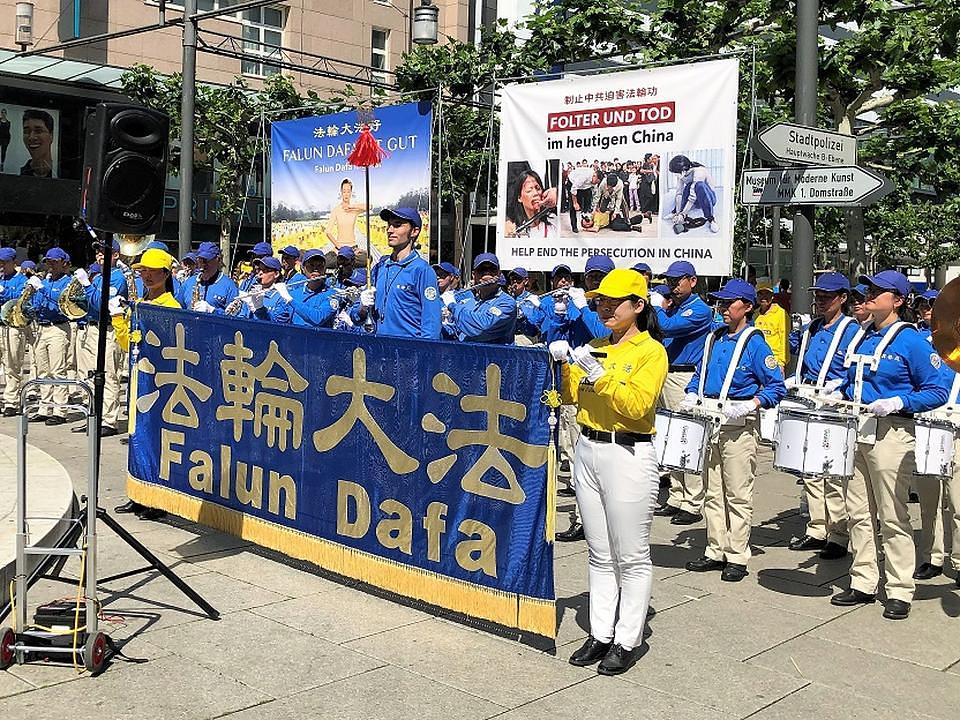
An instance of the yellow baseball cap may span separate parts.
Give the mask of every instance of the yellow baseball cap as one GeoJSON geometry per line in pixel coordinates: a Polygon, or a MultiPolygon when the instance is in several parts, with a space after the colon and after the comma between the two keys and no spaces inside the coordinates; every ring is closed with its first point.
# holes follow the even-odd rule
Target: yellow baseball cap
{"type": "Polygon", "coordinates": [[[174,259],[170,254],[160,249],[153,248],[145,251],[142,255],[139,261],[132,265],[133,270],[139,270],[144,268],[151,269],[161,269],[172,270],[174,259]]]}
{"type": "Polygon", "coordinates": [[[640,272],[626,268],[612,270],[605,276],[596,290],[587,292],[586,296],[590,298],[601,296],[613,298],[623,298],[631,296],[635,296],[646,299],[648,295],[648,288],[646,279],[640,272]]]}

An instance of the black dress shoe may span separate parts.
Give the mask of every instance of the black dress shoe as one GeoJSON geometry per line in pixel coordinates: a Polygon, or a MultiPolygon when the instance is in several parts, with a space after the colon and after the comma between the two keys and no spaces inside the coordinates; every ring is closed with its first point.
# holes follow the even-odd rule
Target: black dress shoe
{"type": "Polygon", "coordinates": [[[28,421],[32,423],[37,422],[44,422],[49,418],[45,415],[36,415],[30,416],[28,421]]]}
{"type": "Polygon", "coordinates": [[[568,460],[562,460],[558,468],[558,472],[568,474],[571,472],[570,464],[568,460]]]}
{"type": "Polygon", "coordinates": [[[792,540],[788,545],[789,550],[799,551],[822,550],[826,545],[826,541],[822,539],[817,539],[805,534],[803,537],[792,540]]]}
{"type": "Polygon", "coordinates": [[[108,426],[101,426],[101,437],[107,437],[116,436],[118,433],[118,429],[108,426]]]}
{"type": "Polygon", "coordinates": [[[675,515],[680,512],[679,508],[672,506],[668,504],[664,504],[654,509],[654,516],[671,516],[675,515]]]}
{"type": "Polygon", "coordinates": [[[138,518],[144,520],[157,520],[167,515],[166,511],[156,508],[145,508],[136,514],[138,518]]]}
{"type": "Polygon", "coordinates": [[[18,410],[12,406],[4,407],[3,414],[4,417],[12,417],[18,415],[18,410]]]}
{"type": "Polygon", "coordinates": [[[714,560],[705,556],[703,556],[695,560],[689,561],[685,564],[685,568],[689,571],[698,572],[705,572],[722,569],[727,565],[725,561],[714,560]]]}
{"type": "Polygon", "coordinates": [[[127,502],[117,506],[114,508],[114,512],[120,514],[131,513],[135,513],[139,514],[147,510],[146,506],[142,505],[131,500],[128,500],[127,502]]]}
{"type": "Polygon", "coordinates": [[[47,426],[56,426],[61,425],[67,422],[66,418],[58,416],[47,417],[44,424],[47,426]]]}
{"type": "Polygon", "coordinates": [[[860,604],[872,604],[875,600],[875,595],[861,592],[855,589],[848,589],[833,596],[830,601],[832,605],[845,607],[850,606],[854,606],[860,604]]]}
{"type": "Polygon", "coordinates": [[[574,523],[565,531],[556,533],[555,538],[557,541],[564,542],[571,542],[584,540],[585,536],[582,524],[578,523],[574,523]]]}
{"type": "Polygon", "coordinates": [[[639,656],[639,648],[635,648],[628,650],[624,649],[620,644],[614,644],[609,650],[603,658],[598,667],[598,673],[604,675],[617,675],[626,671],[635,664],[639,656]]]}
{"type": "Polygon", "coordinates": [[[732,563],[728,563],[723,569],[721,575],[721,580],[728,582],[739,582],[748,575],[748,573],[745,565],[732,563]]]}
{"type": "Polygon", "coordinates": [[[71,431],[73,433],[86,433],[87,431],[87,427],[85,423],[84,425],[80,425],[72,428],[71,431]]]}
{"type": "Polygon", "coordinates": [[[581,647],[569,657],[569,663],[576,666],[582,667],[591,665],[603,659],[611,647],[612,642],[602,642],[597,640],[590,635],[581,647]]]}
{"type": "Polygon", "coordinates": [[[561,497],[576,497],[575,489],[568,487],[564,487],[557,490],[557,495],[561,497]]]}
{"type": "Polygon", "coordinates": [[[908,618],[911,607],[911,603],[895,599],[888,599],[885,604],[883,615],[884,618],[894,620],[902,620],[908,618]]]}
{"type": "Polygon", "coordinates": [[[700,522],[703,518],[701,514],[688,512],[684,510],[680,510],[671,518],[670,523],[676,525],[691,525],[700,522]]]}
{"type": "Polygon", "coordinates": [[[943,574],[943,567],[935,565],[925,562],[918,566],[912,577],[917,580],[928,580],[943,574]]]}
{"type": "Polygon", "coordinates": [[[827,560],[839,559],[844,557],[849,553],[846,547],[837,543],[827,542],[823,549],[818,554],[819,558],[827,560]]]}

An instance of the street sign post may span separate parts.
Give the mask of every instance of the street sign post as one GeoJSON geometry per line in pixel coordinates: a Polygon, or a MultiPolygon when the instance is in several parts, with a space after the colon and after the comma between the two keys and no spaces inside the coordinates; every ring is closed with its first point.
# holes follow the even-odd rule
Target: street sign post
{"type": "Polygon", "coordinates": [[[744,171],[741,189],[741,202],[745,205],[806,205],[829,206],[862,206],[875,202],[893,190],[893,185],[888,179],[866,168],[855,166],[831,167],[808,166],[744,171]]]}
{"type": "Polygon", "coordinates": [[[853,136],[831,131],[808,127],[792,123],[780,122],[762,130],[753,141],[753,147],[756,153],[766,160],[781,165],[854,166],[857,162],[857,139],[853,136]]]}

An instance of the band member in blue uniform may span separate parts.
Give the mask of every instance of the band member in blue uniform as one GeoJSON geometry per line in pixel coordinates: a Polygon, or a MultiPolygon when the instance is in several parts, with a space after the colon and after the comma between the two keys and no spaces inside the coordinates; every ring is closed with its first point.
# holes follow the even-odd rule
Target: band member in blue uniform
{"type": "Polygon", "coordinates": [[[442,294],[449,290],[458,290],[461,275],[459,270],[456,266],[449,262],[442,262],[432,266],[437,276],[438,291],[442,294]]]}
{"type": "Polygon", "coordinates": [[[567,318],[570,325],[570,343],[572,347],[579,347],[599,338],[607,337],[610,333],[595,309],[595,301],[587,300],[587,293],[596,290],[605,276],[616,267],[608,255],[596,254],[587,258],[584,271],[584,288],[570,287],[568,294],[567,318]]]}
{"type": "Polygon", "coordinates": [[[567,293],[573,285],[573,278],[571,268],[563,263],[554,267],[551,273],[551,288],[554,293],[541,298],[531,295],[527,297],[526,301],[539,308],[540,330],[546,343],[561,339],[569,342],[569,332],[570,324],[567,318],[567,293]]]}
{"type": "Polygon", "coordinates": [[[282,273],[282,267],[280,261],[276,257],[268,256],[255,261],[254,265],[259,287],[252,288],[243,298],[243,306],[238,316],[253,319],[283,324],[291,322],[293,313],[291,307],[281,294],[273,287],[282,273]]]}
{"type": "Polygon", "coordinates": [[[742,279],[735,278],[728,281],[720,291],[711,294],[723,315],[725,326],[711,333],[706,340],[702,360],[687,387],[687,396],[679,408],[689,410],[697,406],[719,407],[723,417],[722,425],[712,442],[703,478],[705,489],[704,511],[707,533],[707,546],[702,557],[686,564],[688,570],[698,572],[722,569],[721,580],[737,583],[747,575],[747,564],[751,554],[749,542],[753,511],[753,490],[758,442],[756,415],[757,409],[775,407],[786,394],[783,373],[761,331],[749,325],[750,315],[756,305],[756,289],[742,279]]]}
{"type": "MultiPolygon", "coordinates": [[[[695,292],[698,280],[694,266],[686,261],[674,261],[663,274],[670,291],[670,306],[667,310],[662,307],[655,308],[669,359],[669,370],[661,398],[662,406],[675,411],[683,401],[686,389],[702,358],[705,337],[711,329],[712,312],[707,304],[695,292]]],[[[677,525],[689,525],[700,521],[704,495],[703,479],[698,475],[673,472],[670,477],[671,482],[667,502],[655,511],[658,516],[671,516],[671,523],[677,525]]]]}
{"type": "Polygon", "coordinates": [[[242,278],[238,284],[240,293],[248,292],[254,285],[258,284],[258,278],[259,274],[256,265],[257,261],[267,257],[272,257],[274,252],[271,244],[266,242],[257,242],[248,253],[249,261],[253,269],[246,277],[242,278]]]}
{"type": "Polygon", "coordinates": [[[529,290],[529,272],[524,267],[516,267],[508,272],[506,276],[507,282],[506,291],[517,301],[517,322],[515,330],[515,345],[532,346],[538,342],[540,334],[539,328],[541,312],[539,306],[530,301],[531,294],[529,290]]]}
{"type": "Polygon", "coordinates": [[[502,289],[499,259],[493,253],[480,253],[473,261],[473,281],[474,289],[455,292],[449,289],[440,300],[448,310],[459,341],[508,345],[513,345],[517,313],[516,301],[502,289]]]}
{"type": "Polygon", "coordinates": [[[238,296],[238,286],[224,271],[220,247],[214,242],[203,242],[196,252],[199,271],[182,282],[176,298],[181,306],[199,312],[220,313],[238,296]]]}
{"type": "MultiPolygon", "coordinates": [[[[43,259],[50,276],[43,280],[36,274],[26,282],[35,290],[30,302],[35,314],[37,327],[33,350],[33,358],[36,365],[36,375],[38,379],[66,378],[67,365],[72,329],[69,319],[63,315],[59,307],[60,295],[73,278],[66,273],[71,257],[58,246],[47,251],[43,259]]],[[[66,422],[64,405],[68,404],[69,394],[67,387],[63,385],[41,385],[40,390],[40,399],[37,413],[30,418],[31,422],[45,421],[46,425],[59,425],[66,422]]]]}
{"type": "Polygon", "coordinates": [[[306,277],[298,268],[298,263],[301,263],[301,253],[297,246],[289,245],[280,250],[280,261],[283,269],[281,281],[288,284],[307,279],[306,277]]]}
{"type": "MultiPolygon", "coordinates": [[[[0,323],[0,363],[5,371],[5,385],[3,395],[3,415],[8,418],[19,413],[20,391],[22,384],[24,357],[30,334],[29,328],[17,328],[0,323]]],[[[0,306],[9,301],[16,301],[22,294],[28,277],[16,271],[15,263],[17,254],[15,248],[0,247],[0,306]]]]}
{"type": "Polygon", "coordinates": [[[402,207],[381,210],[380,216],[387,224],[387,240],[392,254],[380,258],[371,271],[372,286],[362,292],[360,301],[365,313],[372,310],[378,335],[439,339],[441,305],[435,272],[428,262],[415,251],[414,245],[423,225],[419,210],[402,207]]]}
{"type": "Polygon", "coordinates": [[[350,286],[349,281],[355,270],[356,262],[356,253],[353,247],[349,246],[343,246],[337,249],[336,255],[335,278],[329,283],[331,287],[345,288],[350,286]]]}
{"type": "Polygon", "coordinates": [[[310,249],[303,254],[301,265],[307,281],[293,287],[291,283],[277,283],[273,286],[277,293],[293,310],[292,323],[299,326],[332,328],[340,306],[337,296],[337,288],[326,287],[325,260],[323,251],[319,249],[310,249]]]}
{"type": "MultiPolygon", "coordinates": [[[[791,333],[789,337],[790,352],[796,359],[796,370],[786,379],[787,389],[812,388],[816,391],[827,392],[839,386],[846,375],[844,360],[847,349],[859,329],[859,324],[843,312],[850,290],[849,280],[840,272],[823,273],[810,289],[815,299],[816,318],[806,326],[791,333]]],[[[848,542],[847,517],[842,485],[839,479],[832,477],[810,476],[803,478],[809,516],[805,534],[789,542],[789,548],[798,551],[817,550],[821,559],[836,559],[846,555],[848,542]]]]}
{"type": "Polygon", "coordinates": [[[870,314],[870,320],[850,346],[847,357],[847,378],[841,389],[847,399],[866,406],[866,412],[875,418],[875,433],[865,429],[856,449],[853,477],[845,483],[851,549],[853,553],[850,588],[830,599],[834,605],[846,606],[873,602],[879,586],[878,552],[875,543],[875,527],[880,527],[884,557],[886,603],[883,616],[888,619],[905,619],[909,614],[914,593],[915,550],[908,509],[909,473],[903,469],[914,446],[912,414],[931,410],[945,403],[949,395],[940,380],[941,359],[913,325],[899,321],[911,289],[908,279],[896,270],[886,270],[871,276],[862,276],[860,281],[868,285],[864,307],[870,314]]]}

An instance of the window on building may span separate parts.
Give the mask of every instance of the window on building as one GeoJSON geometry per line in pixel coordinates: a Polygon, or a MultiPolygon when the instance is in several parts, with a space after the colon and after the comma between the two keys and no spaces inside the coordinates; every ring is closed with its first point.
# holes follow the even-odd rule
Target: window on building
{"type": "Polygon", "coordinates": [[[389,39],[390,31],[373,27],[371,38],[371,60],[370,65],[375,70],[371,74],[374,81],[384,83],[388,82],[387,73],[382,71],[389,70],[389,39]]]}
{"type": "MultiPolygon", "coordinates": [[[[282,44],[282,35],[284,16],[282,10],[265,7],[245,10],[241,17],[244,54],[266,59],[272,58],[278,60],[282,58],[279,48],[282,44]]],[[[242,74],[264,77],[281,72],[279,67],[254,58],[242,59],[241,68],[242,74]]]]}

